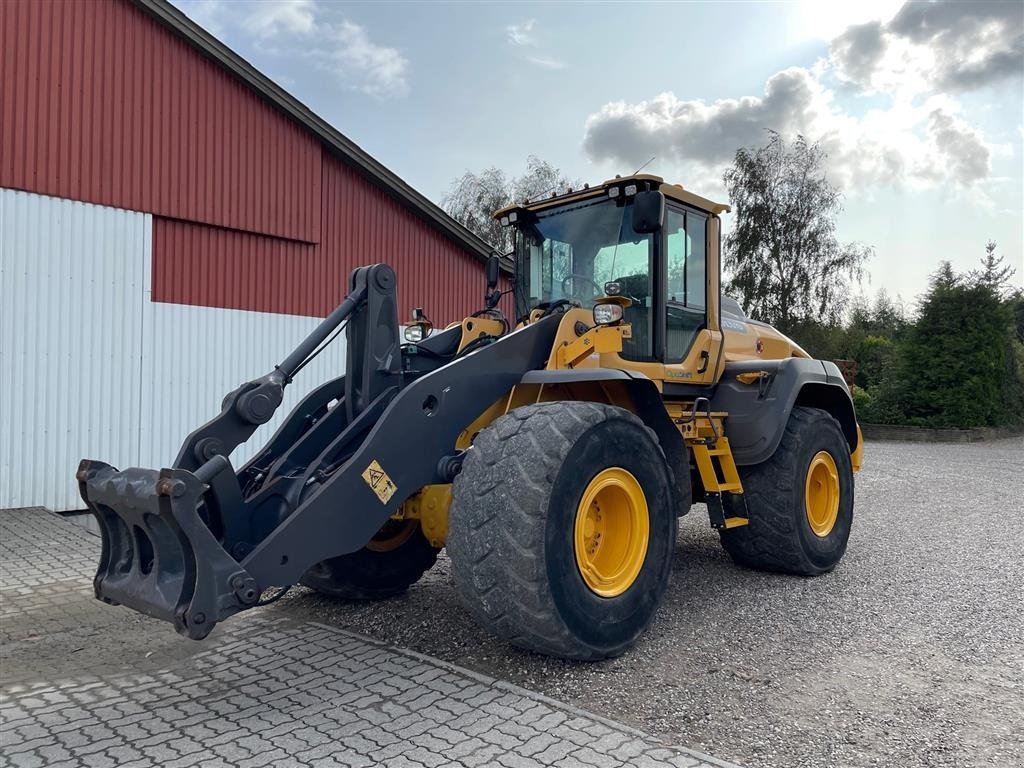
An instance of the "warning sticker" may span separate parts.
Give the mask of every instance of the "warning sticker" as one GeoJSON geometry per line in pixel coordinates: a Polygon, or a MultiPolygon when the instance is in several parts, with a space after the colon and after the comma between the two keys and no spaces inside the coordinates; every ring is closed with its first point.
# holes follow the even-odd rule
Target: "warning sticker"
{"type": "Polygon", "coordinates": [[[374,459],[363,472],[362,477],[367,484],[374,492],[383,504],[387,504],[397,490],[397,487],[379,463],[374,459]]]}

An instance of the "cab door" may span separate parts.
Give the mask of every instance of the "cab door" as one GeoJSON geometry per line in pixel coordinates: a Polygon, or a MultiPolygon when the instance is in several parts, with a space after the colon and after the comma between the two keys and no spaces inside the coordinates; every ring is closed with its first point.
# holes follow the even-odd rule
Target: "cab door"
{"type": "Polygon", "coordinates": [[[723,339],[719,321],[719,221],[716,216],[680,206],[668,204],[663,236],[665,258],[664,343],[665,384],[710,384],[716,381],[721,364],[723,339]]]}

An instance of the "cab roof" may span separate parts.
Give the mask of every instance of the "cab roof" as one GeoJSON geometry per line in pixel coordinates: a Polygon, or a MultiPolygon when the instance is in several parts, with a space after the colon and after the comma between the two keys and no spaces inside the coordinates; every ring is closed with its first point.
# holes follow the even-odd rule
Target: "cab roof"
{"type": "Polygon", "coordinates": [[[650,174],[635,174],[628,176],[619,176],[594,186],[586,186],[582,189],[554,195],[541,200],[523,202],[504,207],[494,213],[493,218],[497,219],[514,210],[540,211],[574,201],[607,196],[609,188],[616,187],[622,188],[632,183],[642,183],[646,186],[659,189],[667,198],[715,215],[732,211],[729,205],[712,201],[687,190],[680,184],[667,184],[662,177],[650,174]]]}

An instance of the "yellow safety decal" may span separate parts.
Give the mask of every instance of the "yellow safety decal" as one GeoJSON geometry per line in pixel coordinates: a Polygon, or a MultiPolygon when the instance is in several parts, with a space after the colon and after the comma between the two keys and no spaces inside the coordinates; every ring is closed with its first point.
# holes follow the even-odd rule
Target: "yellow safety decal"
{"type": "Polygon", "coordinates": [[[362,473],[363,479],[378,497],[383,504],[387,504],[398,489],[379,463],[374,459],[362,473]]]}

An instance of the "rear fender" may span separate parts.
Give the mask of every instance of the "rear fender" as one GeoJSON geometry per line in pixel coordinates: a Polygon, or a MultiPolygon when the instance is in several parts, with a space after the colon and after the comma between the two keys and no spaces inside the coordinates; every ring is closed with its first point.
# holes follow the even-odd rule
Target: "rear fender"
{"type": "Polygon", "coordinates": [[[839,421],[853,454],[860,442],[853,402],[849,390],[837,366],[829,361],[793,357],[780,360],[750,360],[728,363],[711,400],[711,410],[727,412],[725,428],[736,465],[752,465],[762,463],[772,456],[779,444],[793,408],[799,406],[820,408],[827,411],[839,421]],[[736,379],[739,374],[764,372],[761,379],[748,384],[736,379]]]}

